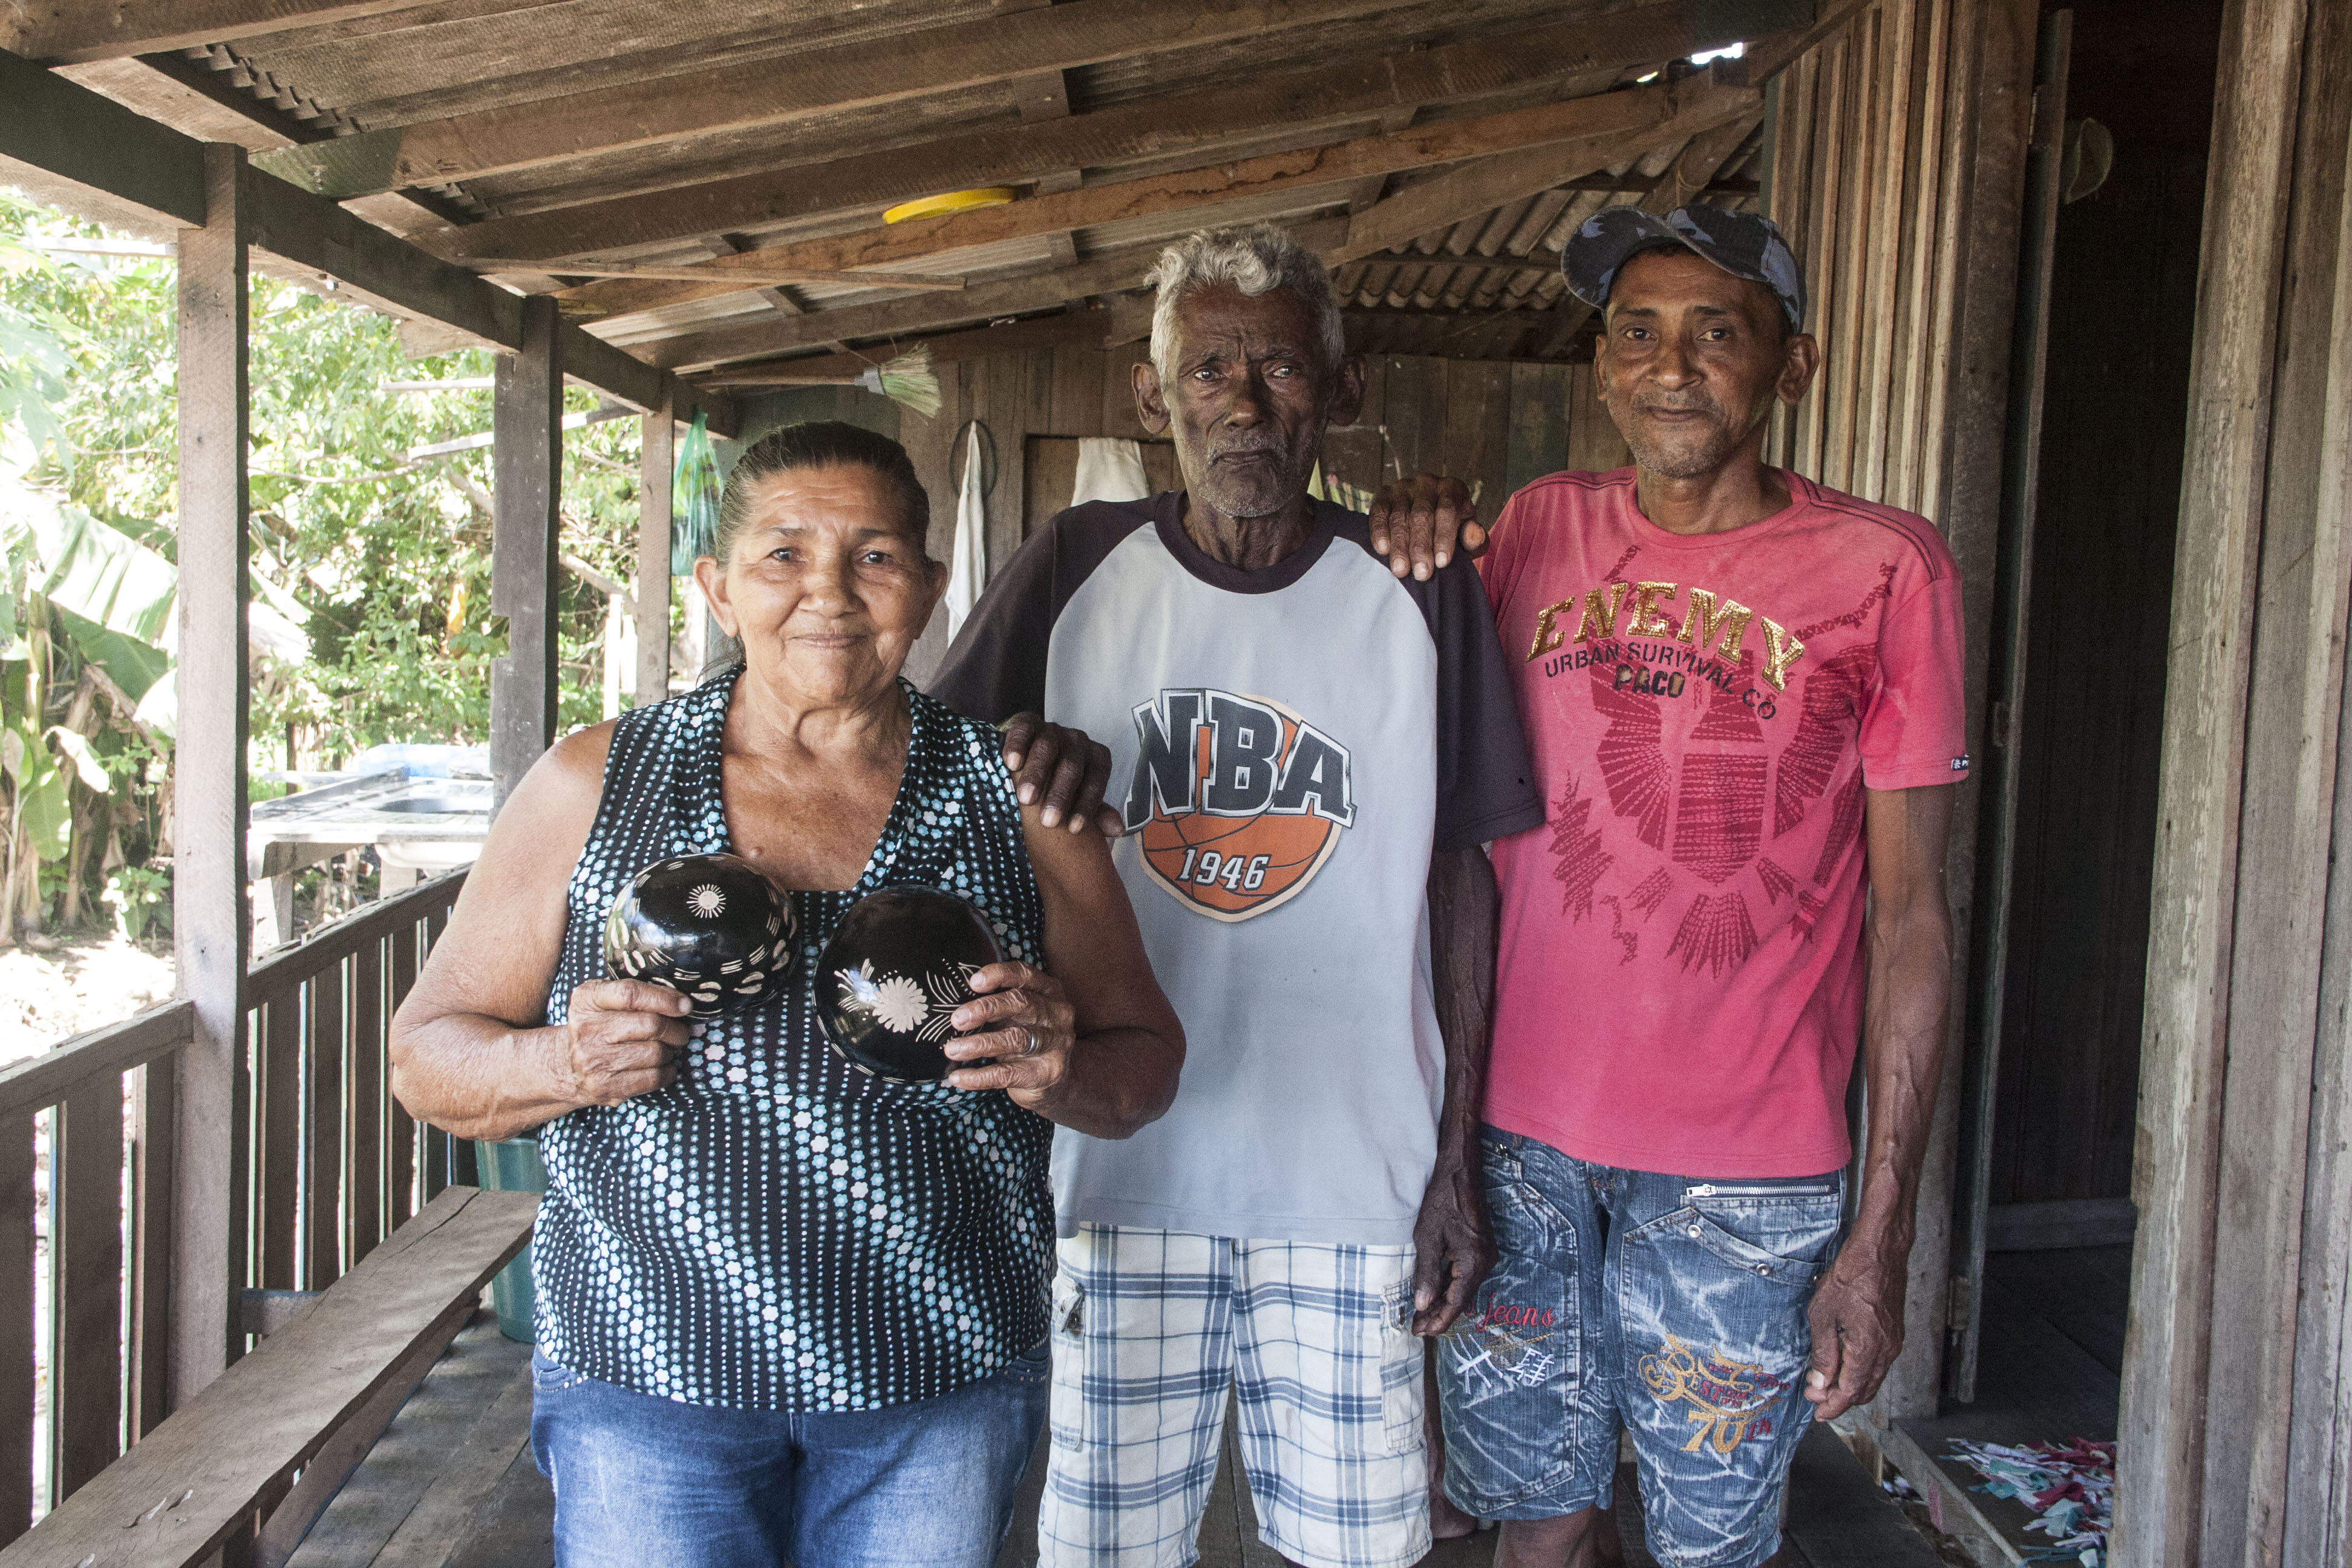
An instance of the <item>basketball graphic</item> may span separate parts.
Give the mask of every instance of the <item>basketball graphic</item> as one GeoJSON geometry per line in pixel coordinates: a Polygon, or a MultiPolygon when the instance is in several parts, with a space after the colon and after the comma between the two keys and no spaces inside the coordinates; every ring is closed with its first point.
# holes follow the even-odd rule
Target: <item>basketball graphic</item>
{"type": "Polygon", "coordinates": [[[1278,907],[1304,889],[1335,849],[1342,831],[1353,822],[1351,758],[1346,747],[1277,701],[1209,689],[1168,689],[1133,710],[1139,746],[1125,814],[1128,832],[1139,836],[1142,862],[1154,881],[1191,910],[1221,921],[1240,921],[1278,907]]]}

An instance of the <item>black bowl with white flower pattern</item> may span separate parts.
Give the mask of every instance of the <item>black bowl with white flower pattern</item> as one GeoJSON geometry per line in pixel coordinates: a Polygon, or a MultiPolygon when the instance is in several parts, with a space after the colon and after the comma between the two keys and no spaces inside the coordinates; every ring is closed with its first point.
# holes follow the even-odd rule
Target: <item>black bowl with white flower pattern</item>
{"type": "Polygon", "coordinates": [[[971,976],[1003,957],[988,921],[978,906],[956,895],[924,885],[894,883],[855,902],[821,955],[814,984],[818,1016],[835,1051],[857,1069],[887,1081],[901,1083],[937,1081],[952,1067],[942,1047],[957,1035],[950,1015],[971,997],[971,976]]]}
{"type": "Polygon", "coordinates": [[[604,930],[606,972],[615,978],[644,980],[687,994],[695,1018],[709,1021],[771,997],[793,963],[796,925],[788,900],[751,863],[730,853],[672,857],[640,870],[613,906],[604,930]]]}

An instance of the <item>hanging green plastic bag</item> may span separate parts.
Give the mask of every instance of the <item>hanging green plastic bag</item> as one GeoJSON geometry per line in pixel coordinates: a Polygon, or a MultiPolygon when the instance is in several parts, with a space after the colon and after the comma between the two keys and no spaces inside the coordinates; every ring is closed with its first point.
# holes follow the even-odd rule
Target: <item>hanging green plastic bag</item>
{"type": "Polygon", "coordinates": [[[698,413],[679,450],[674,483],[671,571],[674,577],[690,577],[697,558],[715,552],[720,483],[704,413],[698,413]]]}

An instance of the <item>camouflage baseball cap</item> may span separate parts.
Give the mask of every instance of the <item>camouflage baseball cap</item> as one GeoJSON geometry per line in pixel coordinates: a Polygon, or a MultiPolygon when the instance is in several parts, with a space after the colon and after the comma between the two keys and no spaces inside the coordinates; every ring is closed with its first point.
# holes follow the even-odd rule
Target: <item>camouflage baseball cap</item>
{"type": "Polygon", "coordinates": [[[1598,309],[1605,306],[1617,272],[1636,254],[1660,247],[1685,247],[1733,276],[1766,284],[1779,300],[1793,331],[1802,331],[1807,309],[1803,274],[1776,225],[1760,216],[1703,205],[1681,207],[1661,217],[1630,205],[1604,207],[1581,224],[1565,247],[1560,267],[1569,288],[1577,297],[1598,309]]]}

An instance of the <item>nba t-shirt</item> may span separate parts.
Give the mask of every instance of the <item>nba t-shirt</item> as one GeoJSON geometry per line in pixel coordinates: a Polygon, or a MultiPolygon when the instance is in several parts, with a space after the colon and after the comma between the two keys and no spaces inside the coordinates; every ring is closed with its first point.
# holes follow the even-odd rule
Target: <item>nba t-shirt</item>
{"type": "Polygon", "coordinates": [[[1860,1036],[1864,980],[1864,792],[1948,784],[1966,776],[1958,579],[1949,551],[1926,519],[1832,492],[1789,473],[1790,508],[1725,534],[1678,536],[1642,516],[1631,470],[1549,475],[1510,499],[1482,565],[1548,806],[1545,825],[1495,847],[1504,904],[1488,1121],[1594,1163],[1686,1176],[1797,1176],[1832,1171],[1849,1159],[1843,1097],[1860,1036]]]}
{"type": "Polygon", "coordinates": [[[931,687],[949,706],[992,721],[1026,709],[1080,728],[1109,747],[1129,832],[1113,847],[1154,971],[1187,1030],[1187,1057],[1172,1110],[1126,1141],[1058,1131],[1053,1162],[1058,1225],[1114,1224],[1237,1237],[1388,1245],[1407,1244],[1433,1162],[1444,1057],[1432,1001],[1425,892],[1432,849],[1470,847],[1541,821],[1501,650],[1476,574],[1460,562],[1423,584],[1398,580],[1369,549],[1367,520],[1326,503],[1307,542],[1270,568],[1244,572],[1209,558],[1182,529],[1179,493],[1136,503],[1092,503],[1060,514],[1027,542],[990,585],[931,687]]]}

